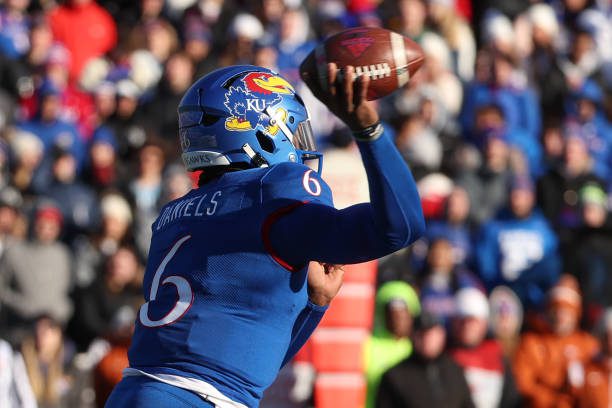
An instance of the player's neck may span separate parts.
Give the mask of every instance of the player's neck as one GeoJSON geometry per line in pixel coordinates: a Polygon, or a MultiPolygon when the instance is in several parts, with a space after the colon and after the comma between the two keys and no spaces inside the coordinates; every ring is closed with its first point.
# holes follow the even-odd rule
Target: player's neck
{"type": "Polygon", "coordinates": [[[198,187],[202,187],[204,185],[221,177],[225,174],[229,172],[233,172],[242,170],[246,169],[239,166],[215,166],[213,167],[207,168],[203,170],[199,177],[198,183],[198,187]]]}

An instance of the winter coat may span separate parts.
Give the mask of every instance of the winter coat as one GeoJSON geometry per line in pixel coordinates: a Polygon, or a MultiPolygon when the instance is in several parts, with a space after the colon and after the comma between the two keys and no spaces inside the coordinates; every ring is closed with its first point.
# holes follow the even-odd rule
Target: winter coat
{"type": "Polygon", "coordinates": [[[366,341],[364,350],[365,360],[365,371],[367,383],[367,395],[366,408],[374,407],[376,394],[380,380],[384,372],[410,355],[412,351],[412,345],[409,338],[395,338],[388,330],[386,326],[385,311],[387,305],[392,299],[397,298],[404,300],[412,316],[420,313],[420,306],[418,296],[412,287],[403,281],[390,281],[381,286],[377,293],[376,298],[374,327],[372,336],[366,341]]]}
{"type": "Polygon", "coordinates": [[[502,346],[495,340],[486,340],[474,347],[459,347],[451,349],[450,353],[454,360],[462,367],[472,394],[472,398],[477,408],[507,408],[520,406],[520,396],[516,387],[512,371],[503,356],[502,346]]]}
{"type": "Polygon", "coordinates": [[[598,342],[594,337],[584,331],[576,331],[569,335],[561,337],[549,332],[543,333],[528,333],[524,335],[515,356],[514,363],[514,370],[516,382],[519,390],[525,399],[525,407],[540,408],[568,408],[574,406],[585,378],[584,366],[598,352],[598,342]]]}
{"type": "Polygon", "coordinates": [[[430,408],[434,407],[457,408],[474,407],[471,397],[469,388],[461,367],[454,362],[448,355],[443,354],[434,360],[426,360],[415,354],[410,357],[388,371],[383,376],[379,386],[375,408],[430,408]]]}

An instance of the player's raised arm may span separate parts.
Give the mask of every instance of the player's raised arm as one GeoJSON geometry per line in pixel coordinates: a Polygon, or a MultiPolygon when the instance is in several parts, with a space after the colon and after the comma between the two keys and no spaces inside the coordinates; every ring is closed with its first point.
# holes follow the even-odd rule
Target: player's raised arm
{"type": "Polygon", "coordinates": [[[308,82],[316,96],[350,127],[357,141],[368,177],[371,202],[339,210],[314,202],[301,206],[285,216],[278,219],[270,229],[270,240],[272,248],[289,264],[299,266],[310,259],[334,263],[354,263],[376,258],[407,246],[421,236],[424,231],[424,223],[419,196],[410,170],[392,142],[385,134],[374,105],[366,99],[370,79],[366,76],[357,77],[352,67],[347,67],[339,79],[336,64],[330,63],[328,67],[328,82],[325,90],[316,82],[308,82]],[[294,231],[304,231],[297,238],[294,231]]]}

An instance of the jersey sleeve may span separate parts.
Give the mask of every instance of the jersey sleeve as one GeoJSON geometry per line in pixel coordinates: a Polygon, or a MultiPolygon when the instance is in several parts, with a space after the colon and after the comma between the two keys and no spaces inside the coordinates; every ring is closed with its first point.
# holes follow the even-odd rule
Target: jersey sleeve
{"type": "MultiPolygon", "coordinates": [[[[290,163],[281,163],[276,165],[261,179],[260,198],[263,209],[266,215],[262,227],[262,239],[265,250],[282,266],[289,271],[296,271],[302,268],[309,260],[301,257],[299,262],[290,261],[278,252],[271,236],[271,230],[280,219],[292,214],[303,206],[333,209],[333,202],[331,190],[317,172],[302,164],[290,163]]],[[[292,246],[293,239],[289,238],[288,245],[292,246]]]]}
{"type": "MultiPolygon", "coordinates": [[[[309,192],[292,195],[293,201],[290,208],[283,214],[268,222],[268,228],[265,235],[270,248],[289,265],[303,265],[310,260],[338,264],[347,264],[363,262],[381,257],[407,246],[422,235],[425,227],[420,200],[414,180],[407,165],[388,136],[384,134],[374,141],[358,142],[361,155],[367,175],[370,192],[370,203],[363,203],[340,210],[333,208],[329,202],[308,197],[309,192]],[[295,203],[301,199],[303,204],[295,203]]],[[[313,173],[303,177],[304,183],[313,173]]],[[[305,183],[302,188],[308,190],[305,183]]]]}
{"type": "Polygon", "coordinates": [[[333,206],[333,201],[331,189],[320,176],[316,171],[304,165],[295,163],[285,162],[273,166],[270,170],[261,180],[261,200],[262,204],[274,207],[285,204],[290,204],[298,202],[303,203],[317,203],[322,205],[333,206]]]}
{"type": "Polygon", "coordinates": [[[282,366],[288,363],[301,348],[303,346],[317,326],[328,308],[328,306],[320,306],[308,301],[306,306],[300,313],[294,324],[290,344],[282,362],[282,366]]]}

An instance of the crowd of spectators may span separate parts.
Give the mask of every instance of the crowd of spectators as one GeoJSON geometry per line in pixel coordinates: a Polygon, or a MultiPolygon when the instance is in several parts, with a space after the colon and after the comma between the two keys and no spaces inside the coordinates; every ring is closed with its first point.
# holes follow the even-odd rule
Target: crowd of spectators
{"type": "Polygon", "coordinates": [[[457,406],[608,407],[612,402],[612,220],[612,4],[604,0],[145,0],[0,0],[0,339],[0,406],[81,407],[101,406],[126,363],[130,332],[141,299],[141,283],[152,223],[161,205],[188,192],[193,181],[180,165],[176,110],[179,100],[194,79],[224,65],[255,64],[275,69],[295,85],[310,109],[319,149],[328,152],[323,174],[344,189],[339,207],[368,198],[358,156],[345,129],[309,92],[299,78],[298,65],[320,40],[342,29],[360,25],[381,26],[409,36],[423,46],[426,62],[406,87],[377,103],[386,127],[417,179],[428,227],[426,236],[409,249],[380,260],[377,322],[366,352],[370,357],[368,407],[457,406]]]}

